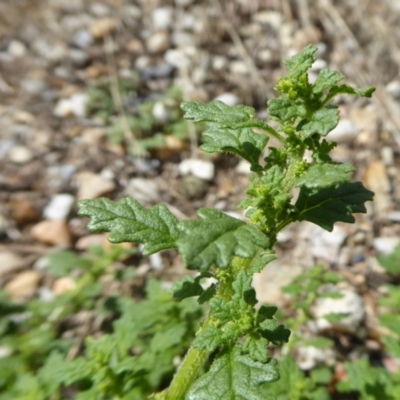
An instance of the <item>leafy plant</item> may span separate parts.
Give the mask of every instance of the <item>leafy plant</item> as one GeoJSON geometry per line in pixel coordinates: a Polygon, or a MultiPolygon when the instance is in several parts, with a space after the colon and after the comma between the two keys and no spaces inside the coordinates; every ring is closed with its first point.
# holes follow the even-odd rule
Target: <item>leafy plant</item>
{"type": "Polygon", "coordinates": [[[2,318],[0,322],[0,336],[2,350],[6,352],[5,356],[0,357],[0,399],[30,399],[41,399],[28,391],[23,391],[24,395],[17,395],[26,385],[30,388],[40,386],[36,378],[36,372],[53,352],[65,356],[74,343],[72,339],[65,337],[60,337],[61,326],[78,311],[91,310],[106,317],[113,314],[117,311],[112,298],[101,296],[104,286],[99,279],[104,275],[112,264],[132,253],[132,249],[128,250],[119,245],[113,245],[107,252],[100,247],[92,247],[86,255],[81,256],[69,251],[58,252],[48,255],[46,261],[48,272],[55,277],[62,277],[79,272],[80,276],[75,281],[75,286],[64,293],[54,297],[32,300],[26,305],[18,304],[8,299],[5,293],[1,293],[0,300],[0,309],[2,318]]]}
{"type": "Polygon", "coordinates": [[[315,60],[316,47],[311,45],[284,63],[289,71],[287,76],[280,79],[276,87],[281,97],[267,101],[269,116],[279,124],[276,129],[265,122],[254,118],[255,109],[245,106],[230,107],[217,100],[205,105],[195,101],[182,103],[186,118],[206,124],[204,135],[209,140],[201,147],[208,152],[230,152],[248,161],[255,175],[239,207],[245,209],[248,222],[234,218],[214,209],[201,209],[197,212],[199,219],[179,221],[162,204],[146,210],[133,199],[123,199],[118,202],[101,199],[81,201],[78,214],[92,218],[88,226],[91,231],[108,231],[112,242],[135,241],[143,244],[146,255],[165,249],[177,248],[186,266],[199,272],[195,279],[186,278],[174,288],[175,297],[179,299],[196,296],[201,303],[208,302],[209,312],[169,388],[154,395],[154,399],[175,400],[264,399],[263,386],[279,380],[278,364],[269,353],[268,346],[285,344],[289,339],[290,331],[275,320],[276,307],[264,305],[256,309],[257,300],[252,284],[253,274],[259,272],[274,258],[273,247],[277,240],[277,233],[289,224],[296,221],[310,221],[329,231],[337,221],[354,222],[353,213],[366,212],[364,202],[372,200],[373,194],[359,182],[351,182],[349,175],[354,169],[350,166],[334,162],[328,154],[336,145],[325,137],[339,122],[339,110],[332,102],[339,93],[370,97],[375,89],[358,90],[342,83],[343,75],[324,68],[313,85],[308,81],[308,71],[315,60]],[[270,135],[279,140],[281,147],[269,147],[267,155],[263,157],[270,135]],[[205,290],[201,284],[201,280],[212,277],[217,282],[205,290]],[[208,370],[198,377],[206,360],[211,363],[208,370]],[[311,162],[304,158],[306,150],[312,154],[311,162]],[[294,188],[299,188],[299,196],[294,200],[294,188]]]}

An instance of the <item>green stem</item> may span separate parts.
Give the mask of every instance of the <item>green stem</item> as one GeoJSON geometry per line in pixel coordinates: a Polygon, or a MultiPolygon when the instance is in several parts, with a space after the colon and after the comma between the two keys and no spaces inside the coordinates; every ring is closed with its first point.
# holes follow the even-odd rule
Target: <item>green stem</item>
{"type": "Polygon", "coordinates": [[[184,400],[186,394],[190,388],[197,375],[199,370],[209,355],[207,351],[201,351],[198,349],[193,347],[189,349],[189,350],[181,366],[174,377],[172,382],[164,398],[166,400],[184,400]]]}
{"type": "Polygon", "coordinates": [[[260,120],[251,120],[243,124],[238,125],[237,127],[239,128],[243,128],[247,127],[252,128],[258,128],[263,130],[269,133],[270,135],[274,137],[282,143],[286,143],[286,139],[281,135],[274,129],[272,127],[260,120]]]}

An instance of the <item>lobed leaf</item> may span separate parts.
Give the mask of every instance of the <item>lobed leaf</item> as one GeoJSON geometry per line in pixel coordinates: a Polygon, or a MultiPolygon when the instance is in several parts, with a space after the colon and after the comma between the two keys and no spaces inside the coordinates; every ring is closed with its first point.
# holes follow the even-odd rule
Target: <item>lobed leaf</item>
{"type": "Polygon", "coordinates": [[[124,198],[117,202],[104,198],[92,200],[83,200],[79,202],[79,215],[89,217],[91,220],[88,225],[88,229],[93,232],[110,232],[109,239],[111,243],[131,242],[135,242],[144,244],[143,251],[143,255],[149,255],[164,249],[175,248],[177,240],[182,234],[177,227],[179,221],[168,209],[165,205],[157,205],[150,209],[146,209],[135,200],[131,198],[124,198]]]}
{"type": "Polygon", "coordinates": [[[268,101],[268,111],[269,115],[275,117],[284,122],[293,118],[300,117],[302,118],[306,116],[307,112],[304,104],[298,104],[292,101],[287,98],[279,97],[281,98],[272,99],[268,101]]]}
{"type": "Polygon", "coordinates": [[[349,173],[355,172],[355,168],[353,166],[345,164],[315,164],[308,169],[307,172],[296,181],[296,187],[302,187],[304,186],[310,189],[317,188],[324,188],[336,185],[342,183],[346,183],[350,181],[349,173]]]}
{"type": "Polygon", "coordinates": [[[205,350],[210,353],[212,352],[225,342],[223,333],[221,329],[213,326],[209,326],[200,331],[193,342],[193,346],[201,350],[205,350]]]}
{"type": "Polygon", "coordinates": [[[216,100],[206,104],[196,101],[184,102],[180,105],[184,112],[184,118],[188,119],[192,119],[196,122],[213,122],[223,126],[231,127],[237,124],[245,122],[253,118],[255,114],[255,109],[251,107],[240,105],[233,107],[227,105],[219,100],[216,100]]]}
{"type": "Polygon", "coordinates": [[[229,128],[222,128],[215,124],[210,124],[207,130],[203,132],[203,136],[207,137],[212,140],[206,143],[201,146],[201,149],[209,153],[218,152],[228,152],[233,153],[241,157],[250,163],[252,166],[260,168],[259,163],[259,158],[267,143],[269,138],[267,136],[256,133],[250,128],[239,128],[235,129],[229,128]]]}
{"type": "Polygon", "coordinates": [[[369,87],[365,89],[357,89],[347,84],[343,84],[341,85],[335,86],[330,89],[327,98],[331,99],[332,98],[340,94],[344,94],[355,95],[368,98],[371,98],[372,94],[374,93],[375,89],[374,87],[369,87]]]}
{"type": "Polygon", "coordinates": [[[279,373],[275,359],[265,363],[253,360],[249,355],[241,354],[241,346],[237,345],[231,352],[226,352],[215,359],[209,371],[198,379],[192,386],[185,400],[265,400],[261,387],[262,383],[276,382],[279,378],[279,373]]]}
{"type": "Polygon", "coordinates": [[[300,52],[292,57],[288,60],[283,61],[284,65],[289,69],[289,77],[294,80],[296,80],[301,76],[306,73],[315,61],[317,59],[314,55],[317,50],[317,46],[311,44],[306,47],[300,52]]]}
{"type": "Polygon", "coordinates": [[[343,75],[336,71],[331,71],[326,68],[325,68],[320,71],[320,72],[313,86],[313,93],[318,94],[334,86],[342,80],[345,79],[343,75]]]}
{"type": "Polygon", "coordinates": [[[229,216],[218,210],[202,208],[197,213],[201,220],[193,220],[183,221],[178,225],[183,234],[177,242],[179,250],[183,257],[184,262],[189,268],[206,270],[215,264],[219,268],[227,268],[230,264],[233,257],[251,258],[257,254],[259,248],[267,249],[269,246],[269,240],[256,226],[248,224],[243,221],[229,216]]]}
{"type": "Polygon", "coordinates": [[[316,111],[312,116],[310,120],[301,121],[297,128],[306,138],[314,134],[318,134],[322,136],[326,136],[330,131],[336,127],[339,121],[339,110],[335,107],[329,106],[316,111]]]}
{"type": "Polygon", "coordinates": [[[180,301],[186,298],[196,296],[200,296],[204,291],[201,285],[190,276],[186,276],[180,281],[175,283],[173,289],[173,296],[176,300],[180,301]]]}
{"type": "Polygon", "coordinates": [[[297,211],[294,216],[296,221],[308,221],[316,224],[329,231],[332,231],[334,223],[340,221],[350,223],[356,222],[352,213],[365,213],[366,209],[364,203],[367,201],[372,201],[374,194],[363,186],[361,182],[354,182],[352,183],[343,183],[331,187],[319,189],[309,189],[303,186],[300,191],[298,199],[295,205],[297,211]]]}
{"type": "Polygon", "coordinates": [[[248,336],[246,340],[243,345],[242,349],[243,353],[248,354],[251,359],[255,361],[258,361],[263,363],[267,362],[269,353],[268,352],[267,347],[269,343],[268,340],[262,337],[248,336]]]}

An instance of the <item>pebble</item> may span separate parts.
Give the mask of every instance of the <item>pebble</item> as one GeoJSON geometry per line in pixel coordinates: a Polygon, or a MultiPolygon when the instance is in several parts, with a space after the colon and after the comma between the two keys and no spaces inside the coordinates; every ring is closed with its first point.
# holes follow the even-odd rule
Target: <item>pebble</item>
{"type": "Polygon", "coordinates": [[[42,57],[46,60],[51,63],[56,63],[62,61],[66,56],[67,52],[67,48],[65,43],[55,42],[50,42],[40,39],[35,41],[32,47],[38,55],[42,57]]]}
{"type": "Polygon", "coordinates": [[[370,134],[376,133],[378,124],[378,114],[374,105],[375,104],[369,104],[368,106],[361,108],[355,108],[351,110],[350,114],[350,118],[359,129],[366,132],[370,133],[369,137],[371,142],[375,141],[374,140],[373,135],[370,134]]]}
{"type": "Polygon", "coordinates": [[[76,175],[76,180],[78,187],[77,200],[88,199],[94,199],[106,194],[112,192],[116,187],[115,183],[111,180],[104,177],[98,174],[91,172],[86,171],[80,173],[76,175]]]}
{"type": "Polygon", "coordinates": [[[170,36],[167,30],[161,30],[156,32],[147,39],[146,44],[147,50],[152,54],[162,53],[169,49],[171,42],[170,36]]]}
{"type": "Polygon", "coordinates": [[[33,237],[40,242],[45,244],[69,247],[72,243],[72,236],[69,229],[67,222],[63,220],[44,220],[33,226],[31,232],[33,237]]]}
{"type": "Polygon", "coordinates": [[[168,29],[172,27],[173,23],[173,8],[171,7],[159,7],[154,10],[152,14],[152,18],[153,24],[155,30],[159,30],[168,29]]]}
{"type": "Polygon", "coordinates": [[[359,128],[350,120],[346,119],[342,119],[334,129],[327,135],[327,139],[339,143],[347,143],[353,141],[357,136],[359,132],[359,128]]]}
{"type": "Polygon", "coordinates": [[[25,267],[26,267],[26,265],[25,261],[22,257],[15,253],[7,251],[0,253],[0,279],[7,275],[15,272],[25,267]]]}
{"type": "Polygon", "coordinates": [[[167,123],[170,118],[170,114],[168,110],[168,109],[163,101],[157,101],[153,106],[152,113],[154,117],[158,123],[163,124],[167,123]]]}
{"type": "Polygon", "coordinates": [[[194,176],[203,180],[212,180],[215,174],[215,166],[211,161],[195,159],[186,159],[179,164],[178,169],[181,175],[185,176],[191,174],[194,176]]]}
{"type": "Polygon", "coordinates": [[[30,149],[24,146],[14,146],[10,151],[8,155],[9,160],[15,163],[20,164],[24,164],[29,162],[34,158],[33,154],[30,149]]]}
{"type": "Polygon", "coordinates": [[[92,14],[97,17],[105,17],[109,15],[110,15],[110,7],[105,4],[104,4],[101,2],[96,2],[91,4],[90,3],[89,9],[91,13],[92,14]]]}
{"type": "Polygon", "coordinates": [[[400,81],[397,80],[389,82],[386,86],[386,89],[389,93],[394,99],[399,99],[400,97],[400,81]]]}
{"type": "Polygon", "coordinates": [[[282,23],[282,14],[278,12],[274,11],[258,11],[254,16],[254,20],[259,23],[262,24],[266,24],[272,27],[273,29],[278,30],[280,27],[282,23]]]}
{"type": "Polygon", "coordinates": [[[363,180],[367,188],[371,190],[375,193],[373,205],[375,211],[377,215],[381,217],[387,214],[387,212],[391,205],[391,198],[390,194],[391,186],[389,178],[387,173],[386,168],[383,162],[379,160],[375,160],[369,164],[365,173],[363,180]]]}
{"type": "Polygon", "coordinates": [[[54,115],[60,118],[65,118],[69,116],[85,117],[87,113],[86,108],[89,98],[86,93],[76,93],[68,98],[64,98],[59,100],[55,106],[53,111],[54,115]]]}
{"type": "Polygon", "coordinates": [[[28,79],[23,79],[20,84],[22,90],[30,94],[37,95],[41,94],[47,87],[47,83],[43,79],[37,78],[26,78],[28,79]]]}
{"type": "Polygon", "coordinates": [[[107,35],[115,31],[117,26],[117,23],[115,19],[111,18],[102,18],[96,20],[89,25],[89,31],[94,38],[97,39],[102,39],[107,35]]]}
{"type": "Polygon", "coordinates": [[[52,290],[56,295],[60,295],[72,290],[76,288],[76,284],[75,280],[70,277],[63,277],[56,279],[54,283],[53,282],[52,290]]]}
{"type": "Polygon", "coordinates": [[[376,252],[380,254],[387,255],[392,253],[399,244],[400,246],[400,238],[398,237],[377,237],[373,239],[373,246],[376,252]]]}
{"type": "Polygon", "coordinates": [[[92,235],[87,235],[82,237],[76,242],[75,247],[78,250],[85,250],[93,246],[103,246],[103,245],[105,241],[105,235],[103,234],[90,234],[92,235]]]}
{"type": "Polygon", "coordinates": [[[4,291],[7,292],[11,299],[18,301],[25,301],[32,297],[36,292],[39,282],[41,278],[41,275],[38,271],[32,270],[30,271],[26,271],[19,274],[4,286],[4,291]]]}
{"type": "Polygon", "coordinates": [[[87,30],[85,29],[80,29],[73,35],[72,39],[72,43],[76,46],[82,49],[86,49],[87,48],[94,42],[92,34],[87,30]]]}
{"type": "Polygon", "coordinates": [[[165,52],[164,56],[164,60],[169,64],[177,68],[187,68],[191,65],[190,56],[185,50],[181,49],[170,49],[165,52]]]}
{"type": "Polygon", "coordinates": [[[250,164],[246,161],[245,160],[241,160],[238,164],[235,169],[239,174],[248,175],[251,173],[251,168],[250,164]]]}
{"type": "Polygon", "coordinates": [[[239,104],[239,98],[236,94],[228,92],[224,93],[223,93],[217,96],[214,100],[218,100],[232,107],[233,107],[239,104]]]}
{"type": "Polygon", "coordinates": [[[391,211],[393,212],[389,212],[386,216],[387,219],[393,222],[400,222],[400,211],[391,211]]]}
{"type": "Polygon", "coordinates": [[[28,193],[21,192],[11,197],[8,205],[10,212],[11,217],[17,225],[22,226],[34,222],[38,221],[40,218],[40,213],[38,208],[36,204],[28,193]]]}
{"type": "Polygon", "coordinates": [[[327,62],[321,59],[317,59],[313,64],[311,68],[311,70],[315,71],[319,71],[327,67],[327,62]]]}
{"type": "Polygon", "coordinates": [[[18,58],[23,57],[26,53],[27,49],[24,43],[21,42],[17,40],[11,40],[8,46],[8,53],[12,56],[16,58],[18,58]]]}
{"type": "Polygon", "coordinates": [[[234,61],[233,61],[229,64],[229,68],[232,74],[237,75],[247,75],[249,71],[247,64],[245,62],[238,60],[234,61]]]}
{"type": "Polygon", "coordinates": [[[84,66],[87,63],[88,59],[88,54],[85,52],[81,50],[77,49],[70,49],[69,52],[69,56],[70,60],[74,63],[75,66],[80,67],[84,66]]]}
{"type": "Polygon", "coordinates": [[[328,261],[328,262],[333,264],[338,262],[339,253],[340,249],[347,237],[348,233],[337,226],[334,226],[333,232],[329,232],[316,225],[315,225],[312,230],[310,239],[311,251],[314,257],[320,258],[328,261]]]}
{"type": "Polygon", "coordinates": [[[213,57],[212,62],[212,68],[217,71],[225,71],[228,67],[229,63],[226,57],[217,55],[219,56],[217,56],[213,57]]]}
{"type": "Polygon", "coordinates": [[[394,164],[394,156],[393,147],[387,146],[386,146],[381,149],[381,157],[383,162],[386,166],[390,166],[394,164]]]}
{"type": "Polygon", "coordinates": [[[169,77],[172,73],[174,69],[174,66],[170,64],[166,63],[160,63],[158,64],[152,65],[146,66],[146,67],[142,69],[141,75],[144,80],[153,79],[161,79],[169,77]]]}
{"type": "Polygon", "coordinates": [[[63,194],[57,194],[53,196],[48,204],[44,207],[43,215],[46,219],[51,220],[66,220],[70,212],[75,201],[75,197],[70,194],[65,193],[63,194]]]}
{"type": "Polygon", "coordinates": [[[191,46],[194,44],[194,38],[192,33],[185,32],[181,31],[174,31],[172,35],[172,42],[173,46],[178,47],[176,48],[191,46]]]}
{"type": "Polygon", "coordinates": [[[312,369],[319,365],[332,365],[335,360],[335,354],[333,348],[317,348],[313,346],[302,346],[297,349],[296,360],[297,363],[300,368],[307,371],[312,369]]]}
{"type": "Polygon", "coordinates": [[[153,270],[158,271],[162,271],[164,268],[164,266],[162,258],[160,254],[161,253],[156,253],[149,256],[149,262],[153,270]]]}
{"type": "Polygon", "coordinates": [[[345,331],[351,333],[356,333],[365,315],[364,299],[352,289],[348,288],[349,289],[341,289],[340,292],[343,297],[335,299],[331,298],[319,298],[313,308],[312,312],[316,319],[315,323],[318,330],[322,331],[327,330],[334,330],[345,331]],[[323,317],[325,316],[332,313],[343,313],[350,314],[338,321],[330,322],[323,317]]]}
{"type": "Polygon", "coordinates": [[[129,180],[125,190],[125,193],[129,196],[133,197],[136,200],[141,203],[154,203],[160,201],[160,196],[158,187],[155,181],[153,180],[142,178],[133,178],[129,180]]]}

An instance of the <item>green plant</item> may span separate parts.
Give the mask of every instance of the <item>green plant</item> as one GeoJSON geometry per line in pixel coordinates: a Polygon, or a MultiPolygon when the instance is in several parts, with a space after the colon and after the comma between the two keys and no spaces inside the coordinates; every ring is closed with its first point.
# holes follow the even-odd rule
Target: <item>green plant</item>
{"type": "Polygon", "coordinates": [[[271,357],[267,348],[270,344],[279,345],[289,341],[290,331],[274,319],[276,307],[264,305],[256,309],[257,298],[251,283],[254,273],[260,272],[274,257],[273,250],[278,232],[291,223],[297,221],[310,221],[329,231],[337,221],[354,222],[353,213],[366,212],[364,203],[372,199],[374,195],[359,182],[351,182],[349,174],[355,170],[352,166],[334,162],[328,154],[337,145],[324,138],[339,122],[339,110],[332,102],[336,95],[347,94],[370,97],[375,89],[358,90],[341,83],[344,77],[337,72],[323,69],[313,85],[308,81],[308,71],[315,60],[316,47],[311,45],[284,63],[290,71],[287,76],[280,79],[276,88],[281,97],[267,101],[270,119],[277,122],[278,129],[254,117],[255,109],[245,106],[230,107],[216,100],[207,105],[194,101],[181,104],[186,118],[205,123],[207,128],[202,134],[209,141],[201,146],[206,152],[230,152],[248,161],[255,175],[239,207],[245,209],[249,223],[232,217],[218,210],[204,208],[197,211],[199,219],[180,222],[164,205],[157,205],[150,209],[145,208],[129,197],[114,203],[106,198],[80,201],[79,215],[90,217],[89,229],[93,231],[107,231],[111,242],[138,242],[143,244],[143,255],[149,255],[165,249],[178,248],[186,267],[199,272],[195,278],[187,277],[174,288],[174,297],[179,300],[197,295],[200,303],[208,302],[209,312],[169,388],[154,395],[154,399],[175,400],[264,399],[263,385],[279,380],[278,363],[271,357]],[[270,135],[278,140],[282,147],[269,147],[264,162],[260,162],[270,135]],[[201,280],[212,277],[216,282],[204,290],[201,280]],[[198,377],[206,360],[211,363],[208,370],[198,377]],[[311,153],[311,162],[304,158],[306,150],[311,153]],[[294,199],[294,188],[299,188],[298,198],[294,199]]]}
{"type": "MultiPolygon", "coordinates": [[[[34,299],[26,304],[18,304],[8,298],[4,292],[0,294],[0,337],[2,350],[7,354],[0,356],[0,399],[32,399],[37,400],[42,397],[34,395],[35,391],[30,393],[29,388],[40,387],[36,378],[36,372],[46,361],[53,352],[65,356],[69,351],[74,343],[73,339],[65,337],[60,337],[61,326],[76,313],[83,310],[89,311],[93,310],[97,315],[102,314],[105,319],[117,311],[114,299],[110,296],[103,296],[104,284],[101,283],[101,278],[113,264],[132,253],[132,249],[125,249],[119,245],[112,245],[110,249],[106,251],[99,247],[93,247],[85,254],[80,256],[70,251],[64,251],[53,253],[46,257],[47,272],[55,277],[64,277],[73,273],[77,276],[75,280],[75,286],[68,291],[53,298],[34,299]]],[[[116,271],[115,279],[124,279],[123,275],[116,271]]],[[[129,270],[125,269],[125,277],[129,270]]]]}

